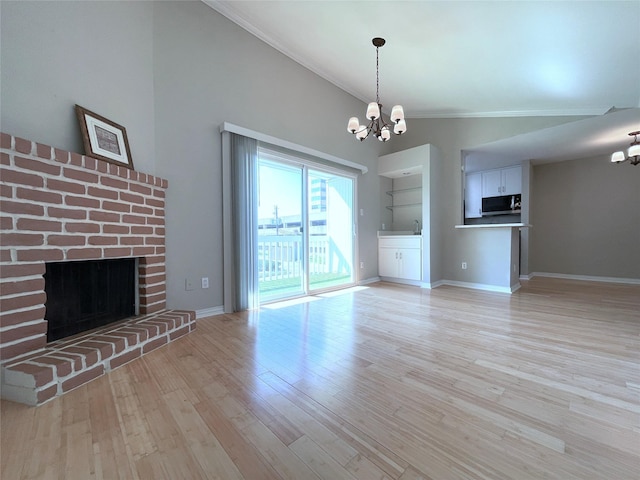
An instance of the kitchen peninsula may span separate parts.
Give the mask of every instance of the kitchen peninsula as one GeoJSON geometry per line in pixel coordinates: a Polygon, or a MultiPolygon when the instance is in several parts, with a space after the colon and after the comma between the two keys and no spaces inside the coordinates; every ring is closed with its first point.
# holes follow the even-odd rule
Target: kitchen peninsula
{"type": "Polygon", "coordinates": [[[458,225],[454,227],[460,230],[460,241],[464,247],[460,250],[465,252],[465,258],[460,259],[464,280],[455,283],[466,287],[508,293],[512,293],[520,288],[519,276],[520,268],[520,230],[532,226],[522,223],[504,223],[500,224],[458,225]]]}

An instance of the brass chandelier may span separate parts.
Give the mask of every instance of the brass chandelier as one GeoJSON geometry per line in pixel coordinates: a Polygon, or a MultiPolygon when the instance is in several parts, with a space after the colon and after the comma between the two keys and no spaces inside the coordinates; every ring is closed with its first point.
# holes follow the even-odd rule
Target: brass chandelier
{"type": "MultiPolygon", "coordinates": [[[[369,121],[369,125],[362,125],[357,117],[351,117],[348,122],[348,131],[356,136],[361,142],[372,133],[379,141],[385,142],[389,140],[391,136],[391,127],[383,120],[381,115],[382,107],[379,96],[379,48],[383,46],[386,42],[383,38],[376,37],[371,40],[376,49],[376,101],[368,104],[366,113],[366,117],[369,121]]],[[[406,132],[406,124],[402,105],[395,105],[391,111],[390,119],[393,124],[393,134],[400,135],[406,132]]]]}

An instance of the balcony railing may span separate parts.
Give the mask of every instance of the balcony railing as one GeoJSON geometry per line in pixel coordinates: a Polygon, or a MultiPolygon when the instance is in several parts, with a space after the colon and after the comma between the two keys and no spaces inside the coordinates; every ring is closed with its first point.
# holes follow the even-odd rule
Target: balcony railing
{"type": "MultiPolygon", "coordinates": [[[[281,290],[302,289],[303,266],[304,254],[301,235],[258,235],[258,271],[260,290],[261,295],[279,295],[281,290]]],[[[330,285],[350,282],[352,269],[349,263],[327,235],[311,236],[309,240],[309,281],[316,289],[320,283],[330,285]]]]}

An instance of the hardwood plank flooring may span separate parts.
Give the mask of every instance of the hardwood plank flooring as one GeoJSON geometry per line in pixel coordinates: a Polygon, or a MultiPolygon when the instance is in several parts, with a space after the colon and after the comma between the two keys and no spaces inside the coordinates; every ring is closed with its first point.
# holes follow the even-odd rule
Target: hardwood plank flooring
{"type": "Polygon", "coordinates": [[[34,408],[1,401],[1,479],[373,479],[415,480],[420,479],[640,479],[640,287],[542,278],[527,281],[513,296],[444,286],[433,290],[381,283],[286,306],[271,305],[255,311],[199,319],[195,332],[40,407],[34,408]]]}

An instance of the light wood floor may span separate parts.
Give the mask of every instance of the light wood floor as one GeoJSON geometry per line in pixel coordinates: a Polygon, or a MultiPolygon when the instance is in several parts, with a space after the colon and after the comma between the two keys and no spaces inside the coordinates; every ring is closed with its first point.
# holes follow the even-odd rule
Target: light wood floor
{"type": "Polygon", "coordinates": [[[512,296],[448,287],[426,290],[380,283],[361,290],[281,308],[201,319],[195,332],[41,407],[31,408],[8,402],[1,403],[1,479],[117,479],[121,478],[160,479],[402,479],[640,479],[640,287],[539,278],[528,282],[512,296]]]}

